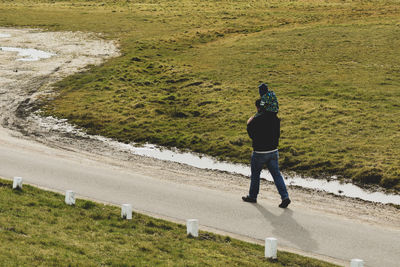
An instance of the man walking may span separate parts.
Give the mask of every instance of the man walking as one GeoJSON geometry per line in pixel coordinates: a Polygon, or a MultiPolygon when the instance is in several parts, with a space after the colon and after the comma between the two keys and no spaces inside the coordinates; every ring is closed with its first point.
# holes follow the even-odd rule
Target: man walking
{"type": "Polygon", "coordinates": [[[264,165],[266,165],[274,180],[276,186],[283,202],[278,206],[282,208],[287,208],[291,201],[288,194],[284,180],[279,170],[278,159],[279,157],[278,152],[278,148],[280,133],[280,120],[277,116],[276,112],[265,111],[260,108],[261,99],[256,100],[257,114],[249,119],[247,123],[247,129],[249,136],[252,140],[253,151],[251,159],[251,180],[249,194],[241,198],[246,202],[257,203],[257,196],[259,192],[260,178],[260,174],[264,165]]]}

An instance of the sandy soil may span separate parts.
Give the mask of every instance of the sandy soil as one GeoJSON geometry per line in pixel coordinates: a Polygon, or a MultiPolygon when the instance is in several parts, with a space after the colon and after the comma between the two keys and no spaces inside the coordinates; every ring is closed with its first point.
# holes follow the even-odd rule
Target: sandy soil
{"type": "MultiPolygon", "coordinates": [[[[57,54],[51,58],[30,62],[16,61],[17,54],[0,50],[0,133],[5,131],[12,132],[12,138],[21,138],[29,140],[33,143],[38,142],[50,147],[73,152],[78,157],[87,158],[109,163],[119,168],[132,169],[155,178],[231,192],[237,194],[238,198],[247,193],[249,184],[249,177],[216,171],[199,169],[182,164],[162,161],[134,155],[126,151],[116,149],[108,143],[58,126],[56,120],[44,119],[49,127],[45,127],[39,122],[44,120],[31,112],[34,102],[42,95],[53,94],[51,85],[62,78],[81,70],[89,64],[99,64],[108,58],[118,56],[118,48],[116,43],[102,40],[100,35],[66,32],[42,32],[30,29],[16,29],[0,28],[0,34],[11,34],[11,38],[0,37],[0,46],[14,47],[33,48],[57,54]]],[[[289,192],[293,201],[290,208],[300,208],[312,210],[331,216],[338,216],[368,224],[374,224],[390,228],[400,229],[400,210],[392,206],[362,201],[362,200],[336,196],[328,193],[294,187],[289,186],[289,192]]],[[[273,184],[263,180],[261,187],[261,193],[260,198],[278,204],[279,196],[273,184]]],[[[6,134],[1,134],[0,138],[8,138],[6,134]]]]}

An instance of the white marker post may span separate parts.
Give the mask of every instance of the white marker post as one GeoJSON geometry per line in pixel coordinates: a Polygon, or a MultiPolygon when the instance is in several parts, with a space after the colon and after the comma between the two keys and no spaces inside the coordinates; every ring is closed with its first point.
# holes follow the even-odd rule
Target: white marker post
{"type": "Polygon", "coordinates": [[[132,205],[130,204],[122,204],[121,209],[121,217],[124,219],[131,220],[132,218],[132,205]]]}
{"type": "Polygon", "coordinates": [[[23,181],[22,177],[14,177],[13,182],[13,189],[22,189],[22,183],[23,181]]]}
{"type": "Polygon", "coordinates": [[[277,259],[277,239],[275,238],[266,238],[265,241],[265,258],[277,259]]]}
{"type": "Polygon", "coordinates": [[[352,259],[351,262],[350,267],[363,267],[364,265],[364,261],[360,259],[352,259]]]}
{"type": "Polygon", "coordinates": [[[68,205],[75,205],[75,192],[71,190],[67,190],[65,196],[65,203],[68,205]]]}
{"type": "Polygon", "coordinates": [[[188,219],[186,224],[187,226],[187,235],[190,235],[194,237],[198,237],[198,220],[196,219],[188,219]]]}

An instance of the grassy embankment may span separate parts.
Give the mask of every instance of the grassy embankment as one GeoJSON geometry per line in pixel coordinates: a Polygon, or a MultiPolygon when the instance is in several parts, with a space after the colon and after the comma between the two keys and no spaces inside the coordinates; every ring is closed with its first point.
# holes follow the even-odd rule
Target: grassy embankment
{"type": "Polygon", "coordinates": [[[107,38],[119,40],[123,56],[64,80],[56,85],[60,95],[55,99],[47,102],[43,109],[45,113],[64,118],[87,129],[89,133],[104,135],[125,142],[147,142],[196,151],[232,161],[247,163],[251,149],[245,128],[246,119],[254,112],[253,102],[258,95],[257,86],[260,81],[268,82],[278,95],[282,122],[282,134],[280,146],[282,169],[310,175],[335,175],[352,179],[356,182],[377,184],[400,191],[400,48],[400,2],[391,0],[361,1],[191,1],[105,1],[0,1],[0,26],[25,26],[61,30],[100,32],[107,38]]]}
{"type": "Polygon", "coordinates": [[[222,236],[200,231],[199,238],[187,238],[185,226],[153,218],[137,213],[133,213],[133,219],[129,221],[120,218],[120,208],[78,199],[75,206],[64,205],[64,196],[24,185],[22,190],[11,190],[11,182],[0,179],[0,266],[139,266],[171,265],[180,266],[312,266],[337,266],[331,264],[289,253],[278,251],[278,261],[272,262],[264,258],[264,247],[222,236]]]}

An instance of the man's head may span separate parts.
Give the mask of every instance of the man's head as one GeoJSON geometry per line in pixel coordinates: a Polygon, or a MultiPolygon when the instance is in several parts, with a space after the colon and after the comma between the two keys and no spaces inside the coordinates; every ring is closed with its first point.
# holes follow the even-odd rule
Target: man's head
{"type": "Polygon", "coordinates": [[[268,85],[264,83],[260,84],[258,88],[259,88],[259,92],[260,96],[262,96],[268,92],[268,85]]]}

